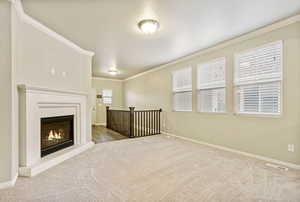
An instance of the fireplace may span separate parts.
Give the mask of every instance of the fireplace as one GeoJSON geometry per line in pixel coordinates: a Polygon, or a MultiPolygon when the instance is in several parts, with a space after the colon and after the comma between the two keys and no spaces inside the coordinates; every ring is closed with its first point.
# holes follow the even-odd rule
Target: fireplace
{"type": "Polygon", "coordinates": [[[74,115],[69,115],[71,116],[64,116],[45,118],[41,118],[41,157],[43,157],[47,155],[57,151],[71,146],[74,145],[74,115]]]}
{"type": "Polygon", "coordinates": [[[90,110],[88,106],[88,94],[84,92],[67,91],[22,85],[18,85],[19,95],[19,99],[20,127],[19,131],[20,135],[19,140],[19,176],[32,177],[50,168],[59,164],[64,161],[73,157],[94,146],[94,144],[91,140],[91,132],[89,116],[90,110]]]}

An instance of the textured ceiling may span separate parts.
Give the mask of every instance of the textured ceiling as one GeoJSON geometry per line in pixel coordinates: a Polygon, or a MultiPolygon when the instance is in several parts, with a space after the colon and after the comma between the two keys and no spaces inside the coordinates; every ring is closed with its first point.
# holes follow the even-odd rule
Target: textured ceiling
{"type": "Polygon", "coordinates": [[[110,77],[122,79],[147,70],[159,65],[164,64],[215,44],[261,27],[300,12],[300,0],[228,0],[224,1],[216,0],[23,0],[24,8],[27,13],[62,35],[76,43],[83,48],[96,52],[93,63],[93,72],[94,76],[110,77]],[[153,18],[159,20],[161,26],[159,32],[154,35],[144,35],[138,30],[137,23],[144,18],[153,18]],[[120,70],[120,74],[116,76],[109,76],[108,68],[115,66],[120,70]]]}

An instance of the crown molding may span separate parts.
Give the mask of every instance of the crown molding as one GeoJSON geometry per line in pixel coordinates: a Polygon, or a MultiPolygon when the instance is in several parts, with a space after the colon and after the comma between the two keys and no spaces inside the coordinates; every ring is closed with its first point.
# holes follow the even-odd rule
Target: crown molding
{"type": "Polygon", "coordinates": [[[59,34],[45,26],[36,20],[25,13],[23,7],[21,0],[8,0],[12,5],[16,12],[20,20],[24,23],[26,23],[34,27],[38,30],[52,37],[66,45],[75,50],[81,54],[91,57],[92,57],[96,54],[95,53],[87,50],[85,50],[80,47],[76,44],[65,38],[59,34]]]}
{"type": "MultiPolygon", "coordinates": [[[[129,77],[125,79],[111,79],[100,77],[92,77],[92,79],[106,80],[115,81],[120,81],[118,82],[127,81],[145,75],[149,73],[157,71],[168,67],[188,60],[198,56],[204,54],[221,49],[227,46],[235,44],[264,34],[281,28],[300,21],[300,14],[284,19],[263,27],[247,33],[241,35],[225,41],[216,44],[206,48],[200,50],[192,54],[174,60],[168,63],[161,65],[155,67],[151,69],[137,74],[129,77]]],[[[68,40],[63,37],[35,20],[24,12],[22,4],[20,0],[8,0],[15,8],[22,21],[32,25],[41,31],[45,32],[69,46],[81,53],[92,57],[95,53],[90,51],[84,50],[74,43],[68,40]]]]}
{"type": "Polygon", "coordinates": [[[111,81],[119,82],[123,82],[125,80],[119,79],[106,78],[102,77],[93,77],[90,79],[96,80],[111,81]]]}
{"type": "Polygon", "coordinates": [[[241,35],[214,45],[210,47],[200,50],[190,55],[188,55],[178,59],[176,59],[168,63],[155,67],[151,69],[124,79],[124,81],[126,81],[140,77],[149,73],[157,71],[182,62],[189,60],[201,55],[214,51],[227,47],[227,46],[242,42],[264,34],[284,27],[294,23],[300,22],[300,14],[297,14],[297,15],[281,20],[271,24],[255,30],[241,35]]]}

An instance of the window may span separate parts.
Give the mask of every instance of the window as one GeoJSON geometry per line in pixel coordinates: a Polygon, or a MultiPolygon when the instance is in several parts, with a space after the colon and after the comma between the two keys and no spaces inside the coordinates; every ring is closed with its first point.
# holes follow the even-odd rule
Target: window
{"type": "Polygon", "coordinates": [[[173,82],[173,107],[174,111],[192,111],[192,68],[187,68],[173,72],[172,76],[173,82]]]}
{"type": "Polygon", "coordinates": [[[197,80],[198,100],[197,98],[198,106],[198,112],[225,112],[225,65],[226,61],[225,58],[220,58],[205,64],[198,65],[197,74],[197,80]]]}
{"type": "Polygon", "coordinates": [[[273,43],[251,50],[245,52],[236,56],[235,77],[236,110],[238,113],[257,114],[262,114],[279,115],[281,112],[281,93],[282,71],[282,40],[277,42],[273,43]]]}
{"type": "Polygon", "coordinates": [[[102,93],[103,104],[112,104],[112,90],[103,90],[102,93]]]}

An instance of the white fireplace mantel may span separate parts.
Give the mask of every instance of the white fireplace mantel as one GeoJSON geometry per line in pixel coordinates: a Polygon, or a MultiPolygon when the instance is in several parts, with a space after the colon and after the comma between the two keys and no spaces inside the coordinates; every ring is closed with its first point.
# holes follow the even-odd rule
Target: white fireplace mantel
{"type": "Polygon", "coordinates": [[[20,176],[33,176],[51,167],[56,165],[69,158],[89,148],[94,145],[89,138],[91,136],[86,133],[88,127],[86,119],[87,119],[87,103],[88,93],[80,92],[58,90],[22,85],[18,85],[19,93],[20,119],[20,125],[19,166],[20,164],[19,173],[20,176]],[[74,146],[59,151],[41,158],[41,141],[40,128],[41,118],[61,116],[65,116],[67,115],[74,115],[74,146]]]}

